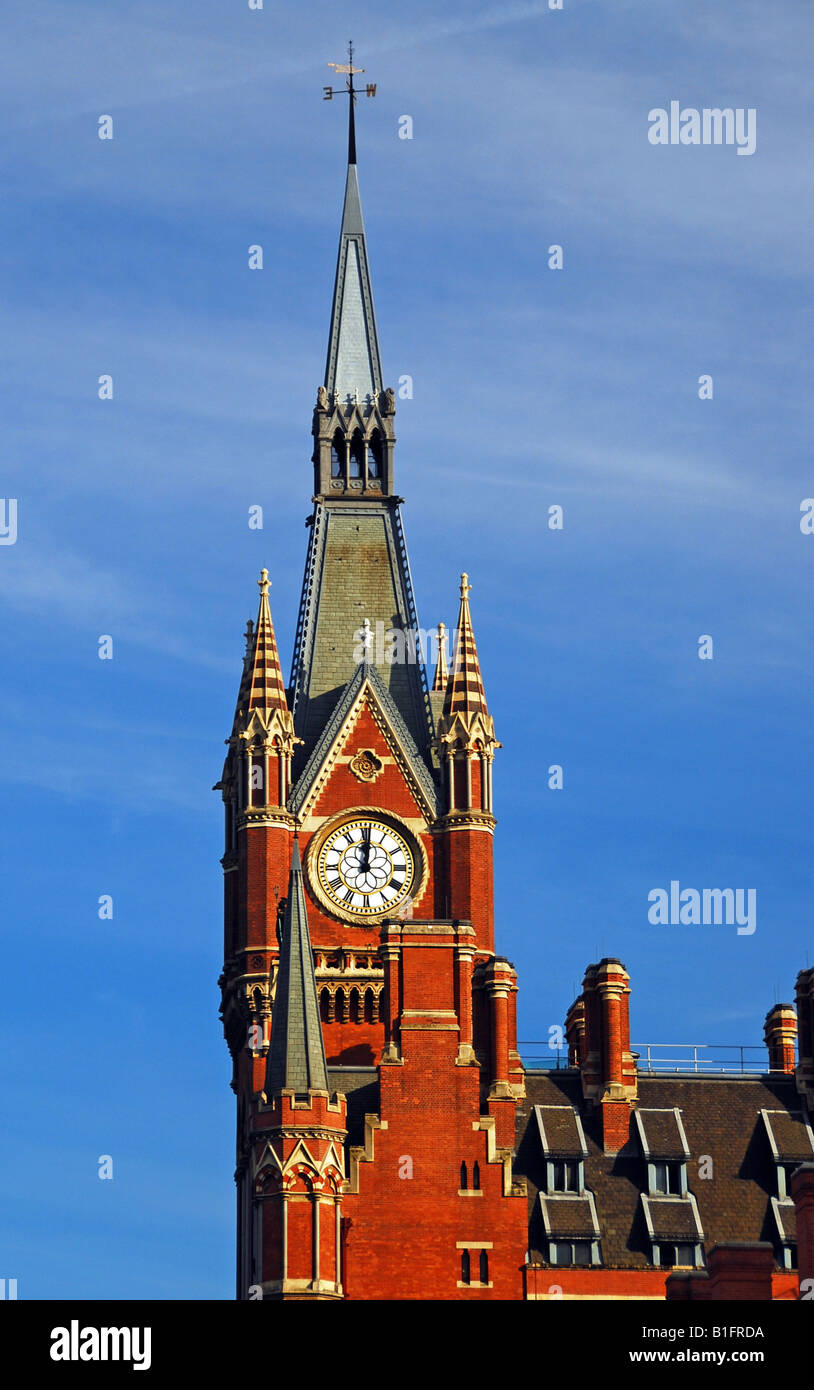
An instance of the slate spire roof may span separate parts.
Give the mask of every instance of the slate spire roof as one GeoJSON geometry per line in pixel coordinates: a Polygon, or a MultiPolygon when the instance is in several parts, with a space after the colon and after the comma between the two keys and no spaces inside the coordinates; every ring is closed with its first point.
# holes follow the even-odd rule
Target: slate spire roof
{"type": "Polygon", "coordinates": [[[266,1078],[266,1092],[270,1097],[286,1088],[301,1093],[311,1090],[328,1091],[328,1077],[307,918],[302,869],[298,841],[295,836],[284,916],[266,1078]]]}
{"type": "MultiPolygon", "coordinates": [[[[330,333],[324,385],[329,392],[336,392],[341,403],[355,399],[364,404],[368,396],[375,396],[382,391],[382,376],[377,333],[355,156],[355,141],[352,125],[342,222],[332,308],[330,333]]],[[[351,123],[353,119],[353,102],[351,98],[351,123]]]]}

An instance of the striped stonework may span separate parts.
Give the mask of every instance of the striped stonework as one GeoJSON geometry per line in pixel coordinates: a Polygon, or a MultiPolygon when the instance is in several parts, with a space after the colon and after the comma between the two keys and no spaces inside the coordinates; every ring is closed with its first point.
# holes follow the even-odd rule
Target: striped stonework
{"type": "Polygon", "coordinates": [[[259,583],[261,594],[257,625],[253,633],[251,649],[247,653],[247,659],[238,699],[238,709],[244,716],[255,709],[270,712],[275,709],[288,709],[279,656],[269,605],[268,593],[270,585],[267,570],[263,569],[259,583]]]}
{"type": "Polygon", "coordinates": [[[454,645],[451,670],[447,682],[443,714],[447,721],[458,713],[468,719],[477,714],[488,715],[488,711],[470,614],[468,597],[471,587],[468,581],[468,574],[461,575],[460,607],[454,645]]]}

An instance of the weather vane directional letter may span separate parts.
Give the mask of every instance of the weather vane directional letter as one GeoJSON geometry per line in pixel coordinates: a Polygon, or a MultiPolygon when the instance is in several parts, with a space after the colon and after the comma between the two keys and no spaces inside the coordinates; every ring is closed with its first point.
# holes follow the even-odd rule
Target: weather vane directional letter
{"type": "MultiPolygon", "coordinates": [[[[355,117],[354,110],[357,94],[353,81],[354,75],[366,72],[364,68],[358,68],[353,65],[353,44],[349,41],[348,50],[348,64],[328,63],[337,76],[346,75],[346,83],[344,88],[323,87],[324,100],[330,100],[336,95],[347,94],[349,98],[349,151],[348,160],[349,164],[356,164],[355,127],[355,117]]],[[[367,83],[365,89],[366,97],[376,97],[376,83],[367,83]]]]}

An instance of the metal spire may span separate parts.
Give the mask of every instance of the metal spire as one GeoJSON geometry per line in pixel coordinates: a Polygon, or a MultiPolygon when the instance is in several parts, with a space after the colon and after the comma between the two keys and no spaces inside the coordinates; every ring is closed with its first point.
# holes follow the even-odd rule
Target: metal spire
{"type": "MultiPolygon", "coordinates": [[[[335,392],[342,403],[358,399],[362,404],[382,391],[382,375],[356,164],[355,116],[354,111],[357,93],[353,83],[354,75],[365,71],[353,65],[353,47],[350,43],[348,64],[328,64],[338,74],[346,75],[345,88],[324,87],[325,99],[330,100],[336,95],[347,95],[349,104],[348,163],[342,224],[333,301],[331,326],[324,384],[328,392],[335,392]]],[[[366,84],[366,96],[375,96],[376,84],[366,84]]]]}

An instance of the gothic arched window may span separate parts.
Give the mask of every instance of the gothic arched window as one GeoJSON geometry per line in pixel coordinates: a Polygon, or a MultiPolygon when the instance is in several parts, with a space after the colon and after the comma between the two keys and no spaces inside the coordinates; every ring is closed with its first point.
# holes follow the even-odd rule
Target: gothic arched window
{"type": "Polygon", "coordinates": [[[480,1253],[480,1282],[483,1284],[488,1284],[489,1280],[488,1259],[488,1253],[484,1248],[480,1253]]]}
{"type": "Polygon", "coordinates": [[[333,438],[331,449],[331,478],[341,478],[344,471],[344,465],[345,449],[344,440],[341,432],[337,430],[333,438]]]}
{"type": "Polygon", "coordinates": [[[480,1174],[479,1163],[475,1160],[473,1167],[473,1188],[476,1190],[480,1190],[480,1174]]]}
{"type": "Polygon", "coordinates": [[[467,1285],[471,1283],[470,1262],[470,1254],[468,1250],[464,1249],[461,1253],[461,1282],[467,1285]]]}
{"type": "Polygon", "coordinates": [[[350,477],[355,479],[363,477],[363,472],[365,457],[365,447],[363,438],[360,430],[355,430],[351,439],[350,454],[350,477]]]}
{"type": "Polygon", "coordinates": [[[467,1166],[465,1162],[462,1162],[460,1169],[460,1190],[465,1191],[468,1185],[467,1172],[467,1166]]]}
{"type": "Polygon", "coordinates": [[[383,472],[383,447],[381,434],[378,429],[374,429],[369,442],[368,476],[372,479],[381,479],[383,472]]]}

